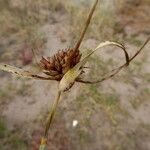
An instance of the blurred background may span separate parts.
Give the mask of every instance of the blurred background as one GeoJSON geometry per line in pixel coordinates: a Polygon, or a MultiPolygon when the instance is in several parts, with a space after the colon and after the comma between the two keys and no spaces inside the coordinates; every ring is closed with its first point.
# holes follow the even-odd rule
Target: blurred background
{"type": "MultiPolygon", "coordinates": [[[[150,90],[148,86],[150,79],[150,42],[133,62],[130,66],[112,79],[110,79],[100,84],[91,85],[75,84],[71,90],[63,95],[49,134],[49,141],[48,150],[150,150],[150,90]],[[73,126],[74,120],[78,121],[77,126],[73,126]]],[[[39,73],[32,50],[34,49],[38,62],[42,56],[50,56],[60,49],[70,48],[74,46],[84,26],[88,14],[94,0],[4,0],[0,0],[0,61],[9,64],[39,73]]],[[[43,133],[45,123],[45,119],[56,94],[58,82],[50,81],[41,81],[21,79],[4,72],[0,72],[0,150],[38,150],[39,141],[43,133]]],[[[100,0],[80,49],[85,53],[94,48],[101,42],[107,40],[117,41],[124,44],[131,57],[134,54],[150,34],[150,0],[100,0]]],[[[88,78],[93,79],[97,79],[113,68],[123,63],[124,57],[122,53],[115,48],[108,48],[98,52],[90,58],[88,73],[88,78]]]]}

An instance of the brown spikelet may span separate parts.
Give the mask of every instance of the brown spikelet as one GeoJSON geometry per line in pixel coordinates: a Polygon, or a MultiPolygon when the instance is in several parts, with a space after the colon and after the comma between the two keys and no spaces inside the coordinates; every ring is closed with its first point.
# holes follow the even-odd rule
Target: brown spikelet
{"type": "Polygon", "coordinates": [[[79,51],[80,50],[78,50],[69,49],[65,51],[63,50],[59,50],[56,54],[51,57],[47,57],[47,58],[42,57],[41,61],[40,62],[41,67],[44,69],[44,73],[47,75],[52,76],[57,76],[60,80],[64,74],[71,68],[73,67],[80,61],[81,55],[79,51]]]}

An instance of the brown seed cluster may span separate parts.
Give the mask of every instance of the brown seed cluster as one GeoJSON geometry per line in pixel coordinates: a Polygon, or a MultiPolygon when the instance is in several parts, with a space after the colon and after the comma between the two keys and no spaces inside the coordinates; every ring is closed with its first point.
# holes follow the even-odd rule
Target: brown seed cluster
{"type": "Polygon", "coordinates": [[[69,69],[73,67],[80,61],[81,55],[79,51],[80,50],[68,49],[65,51],[66,50],[61,50],[56,53],[56,54],[51,57],[47,57],[47,58],[42,57],[41,61],[40,62],[41,67],[44,69],[44,73],[47,75],[51,76],[56,77],[56,80],[61,80],[61,79],[63,76],[69,69]]]}

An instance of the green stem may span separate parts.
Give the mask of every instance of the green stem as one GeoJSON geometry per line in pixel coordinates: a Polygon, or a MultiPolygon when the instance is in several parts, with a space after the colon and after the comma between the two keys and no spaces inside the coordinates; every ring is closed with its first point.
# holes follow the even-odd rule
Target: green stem
{"type": "Polygon", "coordinates": [[[48,132],[52,123],[52,121],[54,117],[60,98],[61,94],[61,92],[59,91],[55,101],[54,101],[51,111],[50,111],[47,119],[46,126],[44,134],[44,136],[41,140],[41,144],[39,150],[45,150],[47,143],[48,132]]]}
{"type": "Polygon", "coordinates": [[[53,104],[51,111],[50,111],[48,116],[45,130],[44,136],[46,139],[48,135],[48,131],[50,127],[55,114],[56,110],[57,107],[60,99],[61,92],[60,93],[59,91],[56,99],[54,103],[53,104]]]}
{"type": "Polygon", "coordinates": [[[96,0],[89,14],[88,18],[86,22],[85,27],[82,32],[80,37],[76,45],[75,46],[74,50],[77,51],[79,48],[84,37],[88,27],[91,21],[91,19],[95,10],[96,6],[98,2],[98,0],[96,0]]]}

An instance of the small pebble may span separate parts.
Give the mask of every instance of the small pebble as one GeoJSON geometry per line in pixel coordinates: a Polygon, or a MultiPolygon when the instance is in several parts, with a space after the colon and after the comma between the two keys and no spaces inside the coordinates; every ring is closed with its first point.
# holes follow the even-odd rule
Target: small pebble
{"type": "Polygon", "coordinates": [[[72,125],[74,127],[76,127],[78,125],[78,121],[77,120],[73,120],[72,125]]]}

